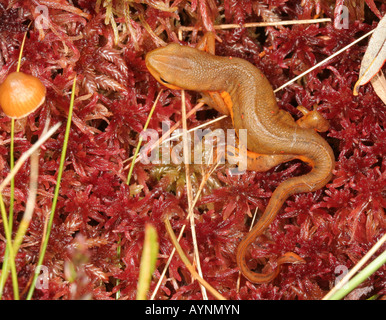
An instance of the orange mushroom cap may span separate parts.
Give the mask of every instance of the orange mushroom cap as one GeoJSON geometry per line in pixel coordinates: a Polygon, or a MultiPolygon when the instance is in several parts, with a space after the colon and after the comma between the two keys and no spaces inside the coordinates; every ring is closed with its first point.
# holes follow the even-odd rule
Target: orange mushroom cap
{"type": "Polygon", "coordinates": [[[8,75],[5,80],[0,86],[0,105],[4,113],[9,117],[17,119],[24,117],[31,113],[41,106],[45,100],[46,93],[46,89],[42,82],[37,78],[31,75],[26,74],[22,72],[13,72],[8,75]]]}

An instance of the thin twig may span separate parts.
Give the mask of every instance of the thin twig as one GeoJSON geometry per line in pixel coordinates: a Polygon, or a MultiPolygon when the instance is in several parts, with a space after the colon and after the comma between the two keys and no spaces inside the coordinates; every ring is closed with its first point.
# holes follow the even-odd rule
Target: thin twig
{"type": "Polygon", "coordinates": [[[275,93],[281,90],[290,84],[301,78],[315,69],[321,66],[327,62],[328,61],[340,54],[355,44],[359,42],[367,37],[373,33],[375,29],[374,29],[369,32],[351,43],[333,54],[327,58],[320,62],[315,65],[309,69],[292,79],[284,84],[278,88],[274,90],[275,93]]]}
{"type": "MultiPolygon", "coordinates": [[[[217,168],[220,163],[221,162],[217,162],[215,166],[206,174],[205,175],[200,184],[199,189],[193,202],[193,209],[198,201],[200,195],[207,181],[211,175],[217,168]]],[[[193,215],[193,210],[190,213],[190,215],[193,215]]]]}
{"type": "MultiPolygon", "coordinates": [[[[174,247],[166,263],[162,272],[155,288],[150,298],[150,300],[154,300],[155,296],[156,295],[164,277],[165,277],[166,272],[175,253],[176,249],[175,247],[174,247]]],[[[181,229],[178,237],[177,239],[178,243],[182,237],[183,234],[186,227],[186,225],[183,225],[181,229]]]]}
{"type": "Polygon", "coordinates": [[[195,269],[183,251],[177,240],[173,231],[170,223],[168,219],[164,219],[166,220],[164,222],[168,233],[181,259],[184,263],[194,278],[203,286],[215,297],[220,300],[226,300],[223,296],[206,281],[195,271],[195,269]]]}
{"type": "MultiPolygon", "coordinates": [[[[196,204],[197,203],[201,193],[207,181],[214,171],[216,170],[220,163],[219,158],[216,159],[218,160],[216,163],[210,170],[210,171],[203,175],[203,178],[201,182],[197,193],[192,203],[192,207],[190,209],[188,217],[189,218],[194,215],[193,214],[194,210],[193,210],[196,204]]],[[[213,149],[212,150],[213,152],[213,149]]]]}
{"type": "Polygon", "coordinates": [[[144,18],[142,14],[138,16],[140,20],[142,25],[152,38],[157,44],[158,46],[163,47],[161,46],[166,46],[167,43],[162,40],[161,38],[156,35],[144,18]]]}
{"type": "MultiPolygon", "coordinates": [[[[214,30],[220,30],[240,28],[263,27],[272,26],[287,25],[310,24],[318,23],[331,22],[331,18],[322,18],[318,19],[295,20],[284,21],[268,22],[256,22],[246,23],[241,25],[237,24],[226,24],[214,25],[214,30]]],[[[192,26],[181,26],[178,31],[178,35],[180,40],[182,37],[182,32],[187,31],[200,30],[203,28],[196,28],[192,26]]]]}
{"type": "MultiPolygon", "coordinates": [[[[187,191],[188,204],[188,208],[189,212],[193,210],[193,194],[191,182],[190,171],[190,158],[191,156],[190,149],[188,146],[188,139],[187,124],[186,113],[185,94],[185,90],[181,90],[182,119],[183,133],[183,150],[185,170],[187,191]]],[[[199,254],[195,229],[195,222],[194,215],[190,215],[190,223],[193,242],[194,254],[198,273],[202,278],[202,273],[199,254]]],[[[208,300],[208,299],[205,287],[201,284],[200,284],[203,297],[204,300],[208,300]]]]}
{"type": "MultiPolygon", "coordinates": [[[[176,250],[174,247],[166,263],[162,272],[155,288],[149,300],[153,300],[155,297],[161,284],[164,277],[176,250]]],[[[218,161],[215,166],[211,169],[209,173],[206,174],[201,182],[199,189],[195,198],[192,203],[193,207],[194,207],[197,202],[203,188],[203,187],[210,176],[218,166],[219,165],[219,161],[218,161]]],[[[177,241],[179,242],[185,230],[186,226],[187,225],[183,225],[178,236],[177,241]]],[[[190,211],[188,217],[188,218],[191,213],[190,211]]]]}

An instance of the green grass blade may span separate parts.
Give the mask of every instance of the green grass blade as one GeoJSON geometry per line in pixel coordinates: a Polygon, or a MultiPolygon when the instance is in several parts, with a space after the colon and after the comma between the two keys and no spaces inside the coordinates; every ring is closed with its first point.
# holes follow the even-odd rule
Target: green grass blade
{"type": "Polygon", "coordinates": [[[11,232],[9,228],[8,220],[5,207],[1,192],[0,195],[0,209],[3,222],[4,230],[7,242],[7,246],[9,255],[8,256],[9,259],[4,271],[1,276],[1,283],[0,298],[1,300],[3,290],[6,280],[8,276],[8,272],[9,270],[7,266],[10,266],[12,273],[12,278],[14,297],[15,300],[19,300],[19,293],[18,286],[16,269],[15,262],[15,253],[12,246],[11,232]]]}
{"type": "Polygon", "coordinates": [[[341,299],[349,293],[354,289],[360,284],[365,281],[368,277],[377,271],[382,265],[386,263],[386,249],[384,252],[375,259],[366,267],[348,282],[344,287],[340,289],[328,299],[331,300],[337,300],[341,299]]]}
{"type": "MultiPolygon", "coordinates": [[[[14,298],[18,300],[19,298],[19,293],[15,261],[9,265],[10,253],[11,242],[7,240],[6,249],[4,254],[2,270],[0,281],[0,299],[1,299],[3,291],[8,274],[9,267],[11,267],[12,278],[13,286],[14,298]]],[[[10,199],[8,219],[8,224],[9,234],[12,235],[13,226],[14,208],[14,196],[15,182],[13,177],[10,182],[10,199]]],[[[14,167],[14,137],[15,119],[11,118],[11,130],[10,153],[10,171],[12,171],[14,167]]],[[[4,204],[2,198],[1,197],[2,206],[3,208],[4,204]]],[[[14,254],[11,259],[15,258],[14,254]]],[[[7,222],[3,219],[4,223],[7,222]]]]}
{"type": "MultiPolygon", "coordinates": [[[[13,226],[13,220],[14,200],[14,196],[15,182],[13,177],[10,182],[10,192],[11,192],[10,196],[9,217],[9,227],[11,232],[12,232],[13,226]]],[[[14,137],[15,119],[11,118],[11,132],[10,153],[10,171],[12,171],[14,167],[14,137]]]]}
{"type": "MultiPolygon", "coordinates": [[[[133,157],[129,171],[127,180],[127,184],[129,184],[137,157],[139,152],[142,141],[142,137],[140,135],[139,140],[133,157]]],[[[143,130],[146,130],[147,128],[158,101],[162,92],[162,90],[161,89],[155,101],[149,114],[146,122],[144,126],[143,130]]]]}
{"type": "Polygon", "coordinates": [[[37,279],[40,273],[40,271],[44,258],[48,243],[49,237],[51,231],[52,225],[57,203],[62,175],[65,161],[69,135],[72,119],[72,114],[75,96],[76,80],[75,76],[73,84],[69,110],[65,134],[60,162],[58,173],[57,180],[55,188],[51,211],[47,228],[46,234],[42,246],[38,262],[35,271],[33,280],[27,296],[27,300],[31,300],[35,288],[37,279]]]}
{"type": "Polygon", "coordinates": [[[137,289],[137,300],[146,300],[146,296],[149,289],[152,275],[155,269],[158,253],[159,248],[158,237],[156,230],[152,225],[148,224],[145,227],[145,237],[141,259],[139,278],[137,289]]]}

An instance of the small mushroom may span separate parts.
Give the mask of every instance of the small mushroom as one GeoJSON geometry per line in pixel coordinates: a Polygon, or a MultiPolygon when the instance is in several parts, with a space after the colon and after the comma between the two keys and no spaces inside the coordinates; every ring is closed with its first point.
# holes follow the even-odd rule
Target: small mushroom
{"type": "Polygon", "coordinates": [[[25,117],[42,105],[45,100],[46,89],[42,82],[37,78],[31,75],[26,74],[22,72],[13,72],[8,75],[5,80],[0,86],[0,105],[4,112],[8,117],[17,119],[25,117]]]}

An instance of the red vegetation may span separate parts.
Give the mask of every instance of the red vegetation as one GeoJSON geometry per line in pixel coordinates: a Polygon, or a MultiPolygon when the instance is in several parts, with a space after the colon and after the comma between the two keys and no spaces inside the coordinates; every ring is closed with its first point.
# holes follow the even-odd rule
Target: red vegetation
{"type": "MultiPolygon", "coordinates": [[[[126,184],[128,159],[132,154],[160,87],[147,71],[144,62],[144,55],[153,48],[177,39],[178,26],[182,24],[212,30],[214,24],[301,19],[311,19],[317,14],[333,18],[334,0],[267,0],[133,1],[124,7],[120,1],[112,1],[117,13],[110,21],[103,6],[96,8],[94,1],[74,1],[76,8],[67,1],[0,1],[0,84],[16,67],[22,38],[30,23],[39,18],[34,8],[40,3],[49,9],[49,25],[40,32],[31,24],[24,50],[21,71],[38,77],[47,88],[47,98],[42,108],[16,124],[15,149],[16,159],[32,145],[42,133],[47,119],[54,123],[66,121],[73,78],[77,75],[77,94],[60,194],[44,264],[49,270],[50,279],[48,288],[36,289],[33,299],[66,299],[88,297],[96,299],[113,299],[118,289],[122,299],[135,299],[145,224],[151,222],[157,228],[160,244],[160,254],[151,288],[152,292],[173,248],[163,224],[164,217],[169,215],[175,233],[188,224],[186,191],[183,167],[136,164],[130,186],[126,184]],[[164,4],[178,9],[170,12],[160,10],[164,4]],[[118,38],[114,31],[114,23],[118,29],[118,38]],[[119,244],[122,252],[117,254],[119,244]]],[[[231,176],[226,166],[219,167],[207,185],[195,211],[197,239],[205,279],[229,299],[319,299],[331,289],[337,276],[336,267],[352,267],[385,232],[386,140],[386,108],[369,85],[362,86],[357,97],[351,94],[368,41],[362,41],[297,82],[276,93],[279,105],[297,118],[301,116],[295,106],[302,105],[310,110],[315,104],[332,126],[324,136],[334,149],[337,162],[333,180],[319,192],[291,196],[268,231],[252,246],[251,255],[273,265],[284,252],[293,251],[306,260],[306,264],[284,265],[280,274],[271,284],[256,285],[242,280],[237,288],[238,271],[235,260],[237,244],[247,232],[256,207],[263,211],[274,188],[287,177],[303,174],[308,167],[296,161],[281,165],[265,173],[248,172],[242,176],[231,176]]],[[[386,5],[379,1],[368,0],[362,10],[350,8],[350,29],[335,30],[331,23],[217,31],[223,43],[218,43],[217,54],[241,57],[253,63],[265,73],[275,89],[372,29],[386,12],[386,5]]],[[[39,182],[35,212],[17,259],[18,281],[23,298],[28,289],[38,257],[45,222],[50,211],[65,130],[64,125],[44,145],[40,153],[39,182]]],[[[175,255],[155,299],[202,299],[200,288],[179,258],[175,255]]],[[[148,127],[161,131],[161,122],[168,120],[173,124],[181,118],[180,92],[164,90],[148,127]]],[[[30,166],[26,162],[15,178],[15,231],[25,208],[28,191],[30,166]]],[[[386,294],[386,268],[382,267],[361,285],[355,297],[360,299],[386,294]]],[[[0,181],[9,173],[10,119],[0,113],[0,181]]],[[[191,232],[188,226],[181,241],[182,248],[192,258],[193,249],[191,232]]],[[[197,31],[184,33],[184,42],[194,45],[203,34],[197,31]]],[[[200,167],[192,166],[193,186],[197,189],[202,176],[200,167]]],[[[3,299],[13,299],[12,283],[9,278],[3,293],[3,299]]],[[[4,229],[0,224],[0,258],[5,254],[4,229]]],[[[193,116],[187,124],[192,127],[205,121],[205,117],[193,116]]],[[[187,106],[191,108],[199,96],[189,92],[187,106]]],[[[10,191],[8,186],[2,193],[8,210],[10,191]]]]}

